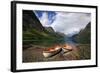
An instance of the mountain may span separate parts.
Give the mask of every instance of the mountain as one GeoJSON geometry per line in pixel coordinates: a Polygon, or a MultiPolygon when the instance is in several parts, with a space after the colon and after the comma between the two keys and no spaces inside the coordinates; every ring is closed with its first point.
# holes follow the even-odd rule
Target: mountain
{"type": "Polygon", "coordinates": [[[33,28],[39,31],[44,31],[45,29],[41,24],[39,20],[37,18],[35,14],[32,10],[23,10],[23,30],[26,31],[33,28]]]}
{"type": "Polygon", "coordinates": [[[51,27],[45,27],[45,31],[46,29],[49,33],[50,34],[56,37],[64,37],[67,36],[63,33],[59,32],[55,32],[53,28],[51,27]]]}
{"type": "Polygon", "coordinates": [[[91,41],[91,22],[89,22],[85,28],[86,29],[81,30],[76,36],[75,34],[75,40],[79,43],[85,44],[89,44],[91,41]]]}
{"type": "Polygon", "coordinates": [[[56,34],[62,36],[62,37],[66,37],[68,35],[64,35],[66,34],[60,32],[56,32],[56,34]]]}
{"type": "Polygon", "coordinates": [[[52,27],[43,27],[39,20],[36,16],[34,12],[31,10],[23,10],[23,45],[35,44],[36,45],[51,45],[55,43],[61,42],[63,37],[59,35],[57,35],[55,31],[54,31],[52,27]]]}
{"type": "Polygon", "coordinates": [[[45,29],[40,22],[33,11],[31,10],[23,10],[23,40],[39,40],[40,38],[40,40],[45,38],[45,39],[49,37],[51,35],[49,35],[48,31],[45,30],[45,29]]]}

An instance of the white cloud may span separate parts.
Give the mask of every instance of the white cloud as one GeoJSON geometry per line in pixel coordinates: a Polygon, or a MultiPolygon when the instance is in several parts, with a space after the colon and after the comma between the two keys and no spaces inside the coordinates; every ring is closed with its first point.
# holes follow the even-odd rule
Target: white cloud
{"type": "Polygon", "coordinates": [[[42,15],[43,16],[39,17],[38,13],[34,11],[34,12],[39,19],[41,23],[44,27],[50,27],[50,25],[53,21],[53,19],[54,21],[56,17],[54,16],[56,15],[53,15],[47,12],[46,11],[42,12],[42,15]],[[50,18],[50,19],[49,20],[49,18],[50,18]]]}
{"type": "Polygon", "coordinates": [[[89,21],[90,23],[91,18],[89,12],[88,14],[86,13],[77,13],[63,12],[56,12],[57,14],[56,15],[56,19],[55,20],[51,25],[51,27],[53,27],[55,31],[60,32],[67,34],[71,34],[75,32],[79,32],[80,29],[84,29],[85,27],[88,23],[89,21]]]}
{"type": "Polygon", "coordinates": [[[51,17],[53,18],[50,20],[48,18],[48,12],[43,12],[42,17],[38,19],[40,20],[40,21],[44,27],[51,27],[49,26],[53,27],[54,30],[58,32],[61,32],[67,35],[67,34],[71,34],[78,33],[80,30],[85,28],[89,21],[90,22],[91,21],[91,17],[90,13],[82,13],[68,12],[54,12],[57,14],[51,17]],[[54,20],[53,23],[51,23],[52,19],[54,20]]]}
{"type": "Polygon", "coordinates": [[[43,12],[41,19],[40,17],[40,22],[41,22],[43,26],[49,26],[48,13],[47,12],[43,12]]]}

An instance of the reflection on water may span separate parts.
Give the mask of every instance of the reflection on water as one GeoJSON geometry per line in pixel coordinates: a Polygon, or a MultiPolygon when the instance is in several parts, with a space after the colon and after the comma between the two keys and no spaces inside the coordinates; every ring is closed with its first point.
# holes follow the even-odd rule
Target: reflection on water
{"type": "Polygon", "coordinates": [[[76,40],[74,38],[70,37],[65,37],[65,41],[64,39],[65,43],[76,45],[74,44],[77,44],[76,40]]]}

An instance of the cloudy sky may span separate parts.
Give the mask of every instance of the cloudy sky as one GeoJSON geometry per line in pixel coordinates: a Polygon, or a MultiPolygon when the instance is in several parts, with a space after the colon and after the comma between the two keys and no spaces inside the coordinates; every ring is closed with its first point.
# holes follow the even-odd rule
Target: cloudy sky
{"type": "Polygon", "coordinates": [[[82,13],[68,12],[61,12],[47,11],[35,11],[36,16],[37,16],[44,27],[52,27],[56,32],[60,32],[66,34],[66,35],[69,34],[74,34],[79,32],[80,30],[85,28],[87,24],[91,21],[91,14],[89,13],[82,13]]]}

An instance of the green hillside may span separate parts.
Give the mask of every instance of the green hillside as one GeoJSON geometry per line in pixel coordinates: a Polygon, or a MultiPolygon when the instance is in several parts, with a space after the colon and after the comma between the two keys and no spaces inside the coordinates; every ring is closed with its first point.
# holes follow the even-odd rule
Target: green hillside
{"type": "Polygon", "coordinates": [[[76,41],[79,43],[84,44],[89,44],[91,41],[91,23],[88,23],[85,29],[81,30],[79,33],[76,37],[76,41]]]}

